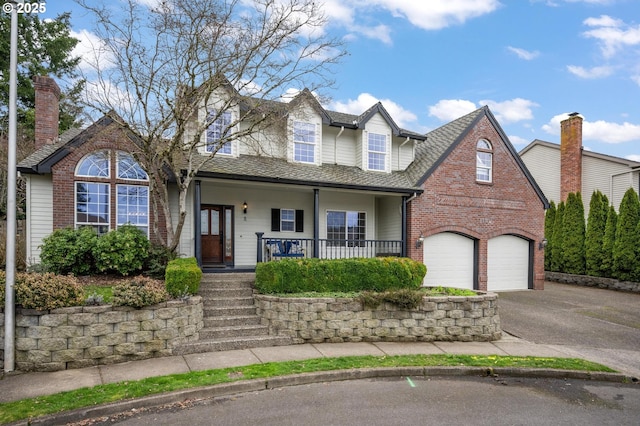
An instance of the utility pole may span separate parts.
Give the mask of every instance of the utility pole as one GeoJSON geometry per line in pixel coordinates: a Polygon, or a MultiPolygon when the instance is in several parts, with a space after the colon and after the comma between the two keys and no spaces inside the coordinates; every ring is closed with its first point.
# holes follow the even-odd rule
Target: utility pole
{"type": "Polygon", "coordinates": [[[17,132],[17,59],[18,25],[18,6],[22,6],[22,0],[6,2],[3,6],[4,13],[11,12],[10,41],[10,60],[9,103],[8,109],[9,119],[8,142],[7,191],[6,259],[5,313],[4,368],[5,372],[12,372],[15,367],[15,295],[14,286],[15,282],[16,208],[16,183],[17,179],[16,160],[17,132]]]}

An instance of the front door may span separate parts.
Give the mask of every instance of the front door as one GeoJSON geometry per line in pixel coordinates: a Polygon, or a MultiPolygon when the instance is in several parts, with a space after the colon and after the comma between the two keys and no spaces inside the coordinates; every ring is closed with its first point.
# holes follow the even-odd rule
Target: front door
{"type": "Polygon", "coordinates": [[[233,265],[233,206],[207,205],[201,205],[201,235],[202,261],[203,265],[233,265]]]}

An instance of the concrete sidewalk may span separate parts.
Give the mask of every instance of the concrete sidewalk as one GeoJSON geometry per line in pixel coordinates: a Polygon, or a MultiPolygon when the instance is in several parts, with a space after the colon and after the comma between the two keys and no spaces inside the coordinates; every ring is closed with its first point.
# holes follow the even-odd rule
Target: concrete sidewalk
{"type": "MultiPolygon", "coordinates": [[[[640,371],[621,370],[619,366],[606,362],[613,359],[607,356],[600,356],[592,351],[582,351],[578,348],[571,348],[554,345],[537,345],[508,335],[503,333],[504,338],[494,342],[454,342],[408,343],[385,342],[369,343],[326,343],[268,347],[220,352],[201,353],[128,362],[120,364],[104,365],[80,369],[43,373],[29,373],[15,372],[4,374],[0,382],[0,402],[12,401],[109,383],[204,370],[241,366],[270,362],[330,357],[369,355],[379,356],[388,355],[429,354],[499,355],[582,358],[609,366],[630,377],[640,377],[640,371]]],[[[628,355],[634,358],[640,357],[640,352],[628,355]]]]}

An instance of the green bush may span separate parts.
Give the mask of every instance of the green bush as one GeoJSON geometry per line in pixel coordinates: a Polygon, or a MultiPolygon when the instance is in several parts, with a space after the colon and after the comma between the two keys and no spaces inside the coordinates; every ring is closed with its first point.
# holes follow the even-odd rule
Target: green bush
{"type": "Polygon", "coordinates": [[[112,306],[126,306],[136,308],[152,305],[163,302],[170,299],[162,281],[153,279],[148,277],[139,276],[133,278],[129,281],[117,285],[113,287],[113,291],[112,306]]]}
{"type": "Polygon", "coordinates": [[[638,225],[640,221],[640,201],[637,194],[633,188],[629,188],[626,192],[620,204],[616,227],[615,238],[613,248],[613,257],[612,274],[614,278],[626,281],[640,281],[640,277],[636,276],[635,265],[637,261],[637,255],[636,250],[640,243],[640,235],[638,235],[638,225]]]}
{"type": "Polygon", "coordinates": [[[585,271],[586,275],[595,276],[601,276],[604,254],[602,249],[609,205],[608,198],[597,189],[592,195],[591,199],[586,231],[585,238],[585,271]]]}
{"type": "Polygon", "coordinates": [[[41,310],[49,310],[63,307],[82,306],[85,300],[84,290],[81,284],[72,276],[56,275],[52,273],[39,274],[31,273],[22,273],[16,275],[15,286],[15,294],[16,304],[21,305],[23,308],[41,310]]]}
{"type": "Polygon", "coordinates": [[[155,243],[151,243],[148,253],[148,255],[143,268],[144,274],[157,279],[164,279],[165,277],[167,265],[172,260],[176,259],[176,252],[161,244],[155,243]]]}
{"type": "Polygon", "coordinates": [[[563,219],[562,239],[563,265],[561,272],[580,275],[585,273],[585,221],[584,208],[580,192],[576,193],[569,193],[566,201],[563,219]]]}
{"type": "Polygon", "coordinates": [[[565,202],[560,202],[557,206],[556,211],[552,236],[550,243],[552,246],[550,265],[550,270],[554,272],[563,272],[564,263],[563,258],[562,242],[563,232],[563,220],[565,208],[565,202]]]}
{"type": "Polygon", "coordinates": [[[95,272],[93,254],[98,238],[94,230],[88,227],[76,229],[68,228],[55,230],[53,233],[43,239],[41,250],[40,258],[43,265],[46,270],[57,274],[65,275],[70,273],[77,276],[84,275],[88,275],[95,272]]]}
{"type": "Polygon", "coordinates": [[[607,216],[602,245],[602,253],[601,276],[610,278],[612,277],[613,255],[613,248],[615,239],[615,235],[617,223],[617,214],[613,206],[609,206],[607,216]]]}
{"type": "Polygon", "coordinates": [[[126,276],[132,273],[141,271],[148,256],[150,244],[145,234],[133,225],[125,225],[117,228],[100,237],[95,246],[93,253],[97,270],[101,272],[115,273],[126,276]]]}
{"type": "Polygon", "coordinates": [[[188,258],[180,258],[170,261],[166,268],[165,281],[166,291],[173,297],[182,297],[188,295],[193,295],[198,292],[202,276],[202,272],[193,256],[188,258]]]}
{"type": "Polygon", "coordinates": [[[299,259],[285,259],[276,262],[260,263],[256,266],[256,289],[263,294],[285,293],[322,292],[382,291],[405,288],[419,288],[426,273],[426,266],[421,263],[408,258],[389,257],[381,258],[324,259],[307,258],[299,259]]]}

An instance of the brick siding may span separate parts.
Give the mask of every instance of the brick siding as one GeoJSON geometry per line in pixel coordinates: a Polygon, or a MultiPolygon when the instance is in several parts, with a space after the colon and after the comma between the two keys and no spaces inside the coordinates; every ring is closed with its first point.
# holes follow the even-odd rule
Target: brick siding
{"type": "Polygon", "coordinates": [[[424,193],[411,202],[408,209],[408,257],[423,262],[423,247],[415,247],[415,242],[421,236],[426,237],[442,232],[456,232],[478,240],[478,280],[479,290],[487,290],[487,245],[489,239],[505,234],[516,235],[535,242],[533,265],[533,289],[542,289],[544,281],[544,252],[538,249],[537,243],[544,238],[544,204],[502,141],[500,136],[487,117],[483,117],[464,137],[447,158],[429,177],[423,184],[424,193]],[[476,183],[476,144],[479,139],[487,139],[493,147],[493,177],[491,183],[476,183]]]}

